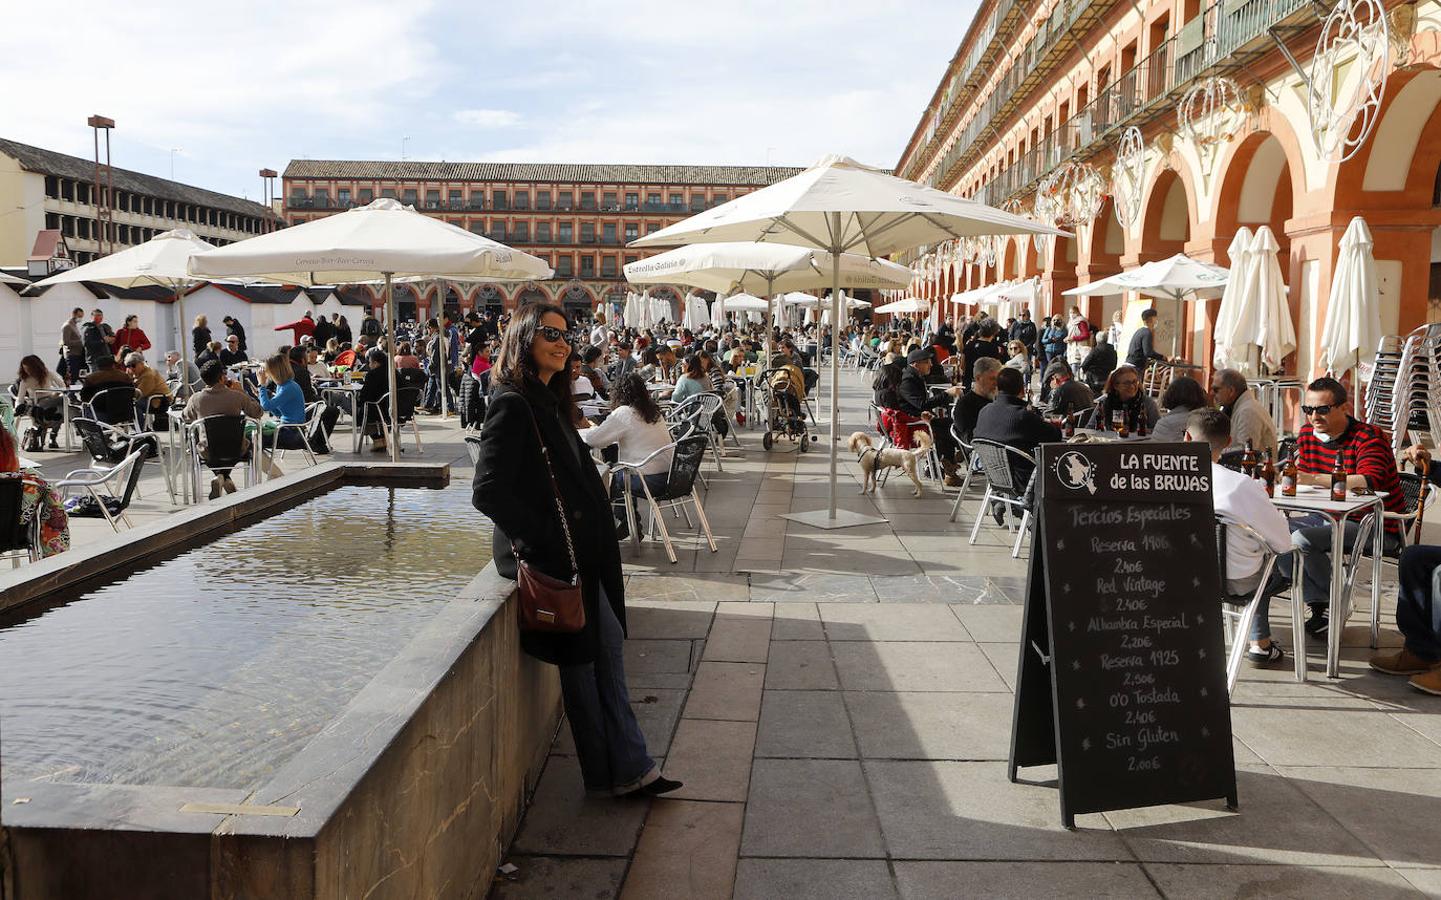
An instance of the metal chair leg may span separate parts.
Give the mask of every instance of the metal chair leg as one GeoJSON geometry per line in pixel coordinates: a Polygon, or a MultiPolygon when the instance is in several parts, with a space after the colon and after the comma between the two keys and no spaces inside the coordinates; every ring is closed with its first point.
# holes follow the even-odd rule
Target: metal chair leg
{"type": "Polygon", "coordinates": [[[1030,510],[1024,510],[1020,525],[1017,530],[1016,539],[1013,546],[1012,554],[1012,558],[1018,558],[1021,546],[1029,525],[1031,516],[1030,510]]]}
{"type": "Polygon", "coordinates": [[[974,545],[979,533],[980,528],[988,507],[988,504],[992,496],[991,488],[988,484],[977,512],[974,524],[969,537],[969,544],[974,545]]]}
{"type": "Polygon", "coordinates": [[[691,500],[694,505],[701,528],[707,540],[709,548],[713,553],[718,552],[718,548],[714,540],[713,535],[698,495],[693,490],[691,494],[691,500]]]}

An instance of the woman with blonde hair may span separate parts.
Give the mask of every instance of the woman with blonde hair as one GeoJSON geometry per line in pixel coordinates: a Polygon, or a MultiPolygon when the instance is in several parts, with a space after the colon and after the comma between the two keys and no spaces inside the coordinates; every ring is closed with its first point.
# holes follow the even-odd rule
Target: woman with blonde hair
{"type": "Polygon", "coordinates": [[[199,357],[208,347],[212,341],[212,337],[207,318],[203,313],[195,317],[192,332],[192,344],[195,356],[199,357]]]}

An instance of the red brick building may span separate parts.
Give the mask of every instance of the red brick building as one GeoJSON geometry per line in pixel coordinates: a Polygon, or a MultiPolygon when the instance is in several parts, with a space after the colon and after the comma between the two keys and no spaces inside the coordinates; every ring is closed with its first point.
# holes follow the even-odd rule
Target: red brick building
{"type": "MultiPolygon", "coordinates": [[[[523,298],[544,298],[582,309],[624,301],[623,265],[655,252],[625,247],[628,242],[703,210],[796,174],[799,168],[774,167],[477,163],[405,161],[293,160],[283,174],[284,219],[294,224],[364,205],[380,197],[392,197],[423,212],[547,260],[556,273],[553,281],[518,284],[455,285],[446,299],[447,309],[512,308],[523,298]]],[[[434,286],[405,287],[398,296],[401,319],[429,314],[434,305],[434,286]]],[[[677,304],[686,289],[659,285],[652,294],[670,293],[677,304]]]]}

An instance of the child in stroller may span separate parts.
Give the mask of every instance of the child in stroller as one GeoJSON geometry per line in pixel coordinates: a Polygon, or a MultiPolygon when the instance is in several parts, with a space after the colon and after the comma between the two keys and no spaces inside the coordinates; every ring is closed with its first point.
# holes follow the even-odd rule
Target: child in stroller
{"type": "Polygon", "coordinates": [[[763,447],[768,451],[778,435],[796,442],[800,451],[805,452],[808,448],[810,441],[807,429],[805,403],[806,391],[803,371],[791,359],[783,354],[774,354],[771,359],[771,367],[763,372],[762,376],[770,398],[766,431],[763,437],[763,447]]]}

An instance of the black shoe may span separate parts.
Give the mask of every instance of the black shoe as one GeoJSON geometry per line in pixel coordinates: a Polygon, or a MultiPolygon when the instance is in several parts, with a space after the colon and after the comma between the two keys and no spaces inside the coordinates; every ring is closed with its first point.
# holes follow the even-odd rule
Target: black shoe
{"type": "Polygon", "coordinates": [[[618,522],[616,528],[616,532],[618,540],[623,540],[630,536],[628,520],[622,517],[618,522]]]}
{"type": "Polygon", "coordinates": [[[1329,627],[1329,615],[1325,606],[1311,606],[1310,615],[1303,627],[1308,635],[1319,637],[1327,634],[1329,627]]]}
{"type": "Polygon", "coordinates": [[[1000,503],[993,502],[991,506],[991,514],[998,527],[1004,527],[1005,523],[1005,505],[1000,503]]]}
{"type": "Polygon", "coordinates": [[[682,782],[675,780],[671,780],[662,776],[647,784],[640,788],[638,792],[654,796],[659,796],[677,790],[683,786],[682,782]]]}
{"type": "Polygon", "coordinates": [[[1285,659],[1285,652],[1273,641],[1265,650],[1250,650],[1246,656],[1247,661],[1255,668],[1269,668],[1279,666],[1285,659]]]}

